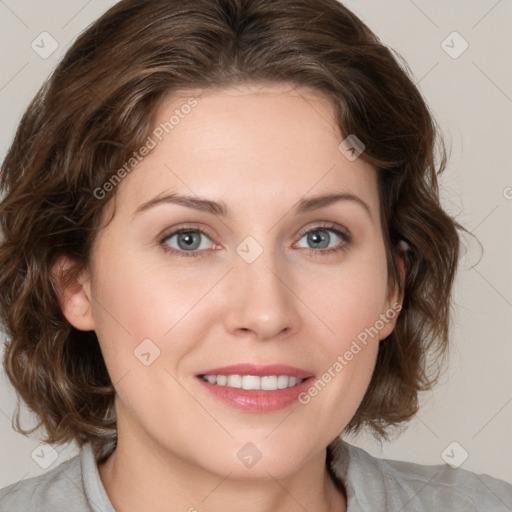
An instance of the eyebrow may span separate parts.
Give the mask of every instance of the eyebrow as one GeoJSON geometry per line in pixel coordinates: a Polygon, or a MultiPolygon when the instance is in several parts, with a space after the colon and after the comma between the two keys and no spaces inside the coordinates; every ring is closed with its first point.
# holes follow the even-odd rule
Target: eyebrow
{"type": "MultiPolygon", "coordinates": [[[[165,204],[175,204],[202,211],[218,216],[225,217],[233,216],[227,205],[222,201],[215,201],[198,197],[173,193],[156,197],[140,205],[134,213],[134,215],[160,205],[165,204]]],[[[370,208],[366,202],[359,197],[351,193],[335,193],[333,194],[319,195],[302,199],[294,205],[292,211],[297,214],[304,214],[330,205],[340,201],[350,201],[362,206],[371,219],[372,213],[370,208]]]]}

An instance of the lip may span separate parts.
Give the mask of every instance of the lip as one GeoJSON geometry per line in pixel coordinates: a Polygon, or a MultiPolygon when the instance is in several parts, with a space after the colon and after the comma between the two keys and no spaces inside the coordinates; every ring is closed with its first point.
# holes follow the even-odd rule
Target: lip
{"type": "Polygon", "coordinates": [[[203,372],[198,373],[196,377],[199,383],[211,396],[233,408],[249,412],[263,413],[281,410],[294,404],[298,399],[299,395],[310,387],[315,379],[312,373],[304,369],[282,364],[262,365],[246,363],[209,369],[203,372]],[[296,377],[304,380],[299,385],[289,388],[270,391],[262,390],[247,390],[212,384],[201,378],[205,375],[237,375],[267,376],[272,375],[286,375],[296,377]]]}

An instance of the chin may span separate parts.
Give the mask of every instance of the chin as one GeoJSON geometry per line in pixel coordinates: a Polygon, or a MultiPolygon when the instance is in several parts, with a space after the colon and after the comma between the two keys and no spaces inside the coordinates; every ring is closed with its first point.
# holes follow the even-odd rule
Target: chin
{"type": "MultiPolygon", "coordinates": [[[[231,479],[246,480],[264,480],[285,478],[295,473],[307,462],[310,457],[321,456],[324,449],[321,447],[305,446],[303,442],[299,442],[300,438],[305,440],[306,436],[298,436],[295,440],[285,439],[281,436],[277,436],[274,440],[270,439],[271,435],[268,439],[250,441],[249,438],[243,441],[233,440],[228,444],[208,452],[208,471],[218,474],[224,477],[229,474],[231,479]]],[[[204,467],[205,459],[201,462],[204,467]]]]}

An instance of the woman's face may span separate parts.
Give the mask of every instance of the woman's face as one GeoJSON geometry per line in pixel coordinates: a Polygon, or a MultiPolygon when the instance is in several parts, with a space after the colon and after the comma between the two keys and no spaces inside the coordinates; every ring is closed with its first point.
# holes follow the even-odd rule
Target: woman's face
{"type": "MultiPolygon", "coordinates": [[[[164,458],[177,459],[217,474],[244,477],[284,477],[322,452],[350,421],[363,398],[374,369],[379,342],[391,332],[397,317],[396,294],[387,295],[388,274],[380,221],[376,170],[351,153],[338,149],[344,137],[336,128],[333,107],[326,99],[305,88],[278,84],[232,88],[206,93],[195,91],[168,99],[159,110],[151,140],[157,143],[132,171],[117,185],[114,219],[103,229],[94,247],[89,274],[82,275],[82,299],[91,305],[79,318],[66,314],[75,326],[96,331],[117,396],[116,401],[120,442],[151,446],[164,458]]],[[[114,211],[110,202],[105,211],[105,219],[114,211]]]]}

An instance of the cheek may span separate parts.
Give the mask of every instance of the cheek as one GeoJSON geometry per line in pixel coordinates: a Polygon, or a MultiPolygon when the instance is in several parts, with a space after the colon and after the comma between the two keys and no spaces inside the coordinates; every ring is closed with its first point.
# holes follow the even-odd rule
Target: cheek
{"type": "MultiPolygon", "coordinates": [[[[187,350],[184,346],[168,343],[173,334],[173,330],[188,314],[196,301],[200,290],[196,290],[192,284],[194,280],[182,275],[180,279],[175,279],[177,272],[169,273],[133,253],[118,251],[112,247],[103,247],[108,258],[99,258],[94,273],[95,277],[92,288],[95,330],[100,342],[106,363],[113,381],[123,376],[127,371],[139,368],[142,363],[154,360],[164,351],[187,350]]],[[[178,359],[181,354],[173,353],[173,359],[178,359]]]]}
{"type": "Polygon", "coordinates": [[[304,395],[303,402],[310,410],[311,414],[336,425],[333,431],[349,422],[360,403],[370,382],[374,369],[379,346],[379,333],[382,328],[381,312],[383,314],[387,288],[387,269],[384,252],[376,251],[369,256],[361,255],[332,273],[327,285],[321,290],[310,287],[308,296],[323,322],[330,329],[322,331],[327,334],[316,337],[322,357],[321,365],[322,371],[315,386],[304,395]],[[326,416],[324,411],[330,411],[326,416]]]}
{"type": "Polygon", "coordinates": [[[204,292],[205,285],[197,282],[192,271],[170,267],[164,256],[160,255],[148,257],[145,251],[135,250],[127,244],[126,250],[117,249],[113,242],[101,248],[101,252],[107,256],[103,258],[99,257],[95,272],[94,296],[103,303],[95,310],[108,323],[117,320],[118,325],[135,336],[146,336],[151,334],[161,338],[185,312],[191,308],[199,292],[204,292]],[[101,313],[110,313],[110,320],[101,313]]]}
{"type": "Polygon", "coordinates": [[[369,257],[361,254],[348,261],[323,279],[324,285],[320,287],[309,286],[305,293],[312,308],[329,328],[329,335],[325,338],[330,341],[330,353],[333,349],[340,350],[361,334],[374,327],[379,319],[379,315],[384,312],[387,292],[387,270],[384,252],[380,258],[380,251],[369,257]]]}
{"type": "Polygon", "coordinates": [[[353,289],[346,282],[346,291],[335,304],[336,308],[331,307],[325,321],[335,333],[317,338],[319,345],[318,353],[323,354],[319,366],[322,370],[317,376],[317,381],[305,392],[300,401],[307,410],[307,414],[317,420],[319,425],[325,425],[333,437],[343,430],[354,415],[362,400],[370,383],[375,366],[379,345],[379,331],[377,323],[379,319],[381,300],[371,297],[372,292],[380,295],[370,283],[363,285],[360,280],[353,289]]]}

